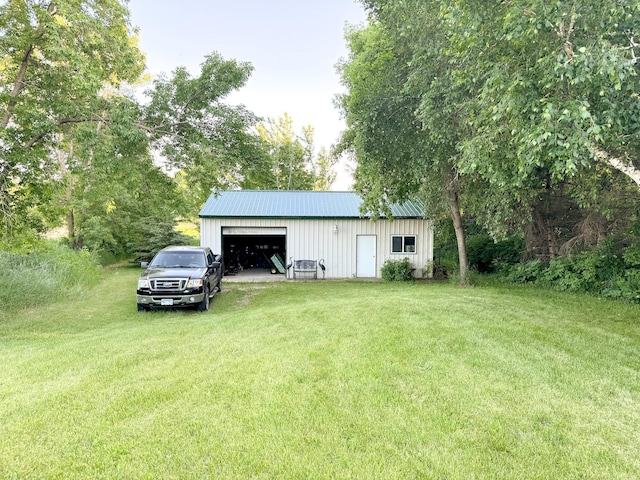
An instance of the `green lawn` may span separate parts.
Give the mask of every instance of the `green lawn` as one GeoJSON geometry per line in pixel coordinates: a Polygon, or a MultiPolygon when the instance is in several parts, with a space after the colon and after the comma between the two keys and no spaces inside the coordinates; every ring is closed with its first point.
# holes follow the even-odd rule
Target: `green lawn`
{"type": "Polygon", "coordinates": [[[2,319],[0,332],[0,478],[84,478],[135,479],[235,478],[338,479],[640,479],[640,307],[528,288],[495,287],[460,289],[445,283],[390,284],[374,282],[336,281],[265,284],[227,284],[208,313],[178,312],[136,313],[134,293],[138,269],[116,269],[105,272],[105,280],[81,299],[34,309],[2,319]]]}

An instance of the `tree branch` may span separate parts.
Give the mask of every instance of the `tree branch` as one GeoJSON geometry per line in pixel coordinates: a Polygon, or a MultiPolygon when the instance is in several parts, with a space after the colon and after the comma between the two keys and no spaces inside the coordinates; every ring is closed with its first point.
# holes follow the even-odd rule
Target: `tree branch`
{"type": "Polygon", "coordinates": [[[639,62],[638,61],[639,56],[636,56],[635,49],[639,47],[640,47],[640,45],[639,44],[635,42],[633,35],[629,35],[628,39],[629,37],[630,46],[625,48],[630,50],[631,52],[631,61],[632,65],[634,65],[639,62]]]}
{"type": "MultiPolygon", "coordinates": [[[[56,126],[61,126],[65,124],[75,123],[96,122],[107,122],[110,120],[100,117],[96,116],[94,117],[85,119],[79,118],[64,118],[60,119],[56,122],[56,126]]],[[[52,132],[46,131],[33,136],[29,140],[25,145],[25,148],[30,148],[34,146],[34,145],[48,134],[52,132]]]]}
{"type": "MultiPolygon", "coordinates": [[[[58,127],[67,124],[87,123],[92,122],[112,123],[111,119],[95,115],[89,118],[62,118],[57,120],[55,125],[58,127]]],[[[24,146],[26,148],[31,148],[52,131],[45,131],[31,137],[24,146]]],[[[150,134],[156,133],[156,130],[143,124],[135,122],[134,125],[144,131],[150,134]]]]}
{"type": "MultiPolygon", "coordinates": [[[[13,109],[17,103],[17,98],[25,84],[24,81],[31,56],[35,48],[35,45],[30,44],[25,53],[22,59],[20,67],[10,96],[11,98],[6,107],[4,116],[0,125],[0,129],[5,129],[10,121],[13,109]]],[[[57,7],[51,2],[47,8],[47,12],[53,16],[57,13],[57,7]]]]}
{"type": "Polygon", "coordinates": [[[612,167],[626,175],[640,187],[640,169],[636,168],[634,164],[630,161],[613,156],[598,147],[594,147],[594,152],[596,159],[612,167]]]}
{"type": "Polygon", "coordinates": [[[571,40],[575,30],[576,13],[575,4],[570,15],[569,24],[566,24],[566,19],[567,15],[565,12],[562,16],[563,18],[560,23],[558,29],[556,29],[556,33],[563,41],[563,49],[567,55],[570,61],[576,57],[571,40]]]}
{"type": "Polygon", "coordinates": [[[8,103],[6,108],[4,117],[0,125],[2,129],[6,128],[10,120],[13,109],[17,103],[17,97],[24,86],[24,81],[29,61],[34,49],[34,45],[30,45],[27,49],[23,57],[11,94],[11,99],[8,103]]]}

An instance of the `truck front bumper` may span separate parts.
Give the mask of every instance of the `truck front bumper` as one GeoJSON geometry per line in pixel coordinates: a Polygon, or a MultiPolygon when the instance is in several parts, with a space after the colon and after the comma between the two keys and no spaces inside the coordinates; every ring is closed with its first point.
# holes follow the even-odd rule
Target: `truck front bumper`
{"type": "Polygon", "coordinates": [[[193,306],[200,303],[204,298],[204,293],[194,293],[192,294],[165,294],[161,295],[147,294],[136,294],[136,300],[139,305],[153,307],[182,307],[193,306]]]}

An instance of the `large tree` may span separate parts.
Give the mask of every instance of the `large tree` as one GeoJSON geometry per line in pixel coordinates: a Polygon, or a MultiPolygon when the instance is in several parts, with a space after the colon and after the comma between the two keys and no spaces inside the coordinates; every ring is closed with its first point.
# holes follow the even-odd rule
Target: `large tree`
{"type": "Polygon", "coordinates": [[[2,237],[5,241],[11,232],[25,228],[45,227],[32,221],[41,212],[46,210],[54,190],[51,180],[58,180],[55,151],[68,126],[80,123],[101,121],[102,88],[107,84],[118,86],[122,81],[135,80],[141,74],[144,64],[143,56],[136,46],[126,7],[118,0],[63,0],[47,2],[32,0],[7,0],[0,5],[0,208],[3,214],[2,237]]]}
{"type": "Polygon", "coordinates": [[[453,80],[477,92],[468,119],[474,133],[460,145],[460,167],[468,175],[479,176],[489,182],[498,208],[494,218],[484,215],[485,222],[495,232],[506,231],[509,225],[524,226],[528,254],[543,259],[553,258],[561,251],[563,242],[574,243],[562,233],[570,230],[578,238],[584,238],[585,219],[593,219],[595,213],[612,216],[611,203],[621,205],[615,198],[625,198],[629,186],[640,187],[640,109],[637,36],[640,25],[640,3],[636,1],[615,1],[593,2],[528,0],[521,2],[498,2],[490,4],[472,0],[449,1],[440,13],[449,41],[447,53],[450,61],[462,67],[453,80]],[[573,218],[574,226],[566,222],[573,218]]]}
{"type": "Polygon", "coordinates": [[[350,57],[341,67],[342,78],[348,92],[340,100],[349,127],[343,137],[343,147],[350,149],[357,159],[356,188],[364,197],[364,209],[389,215],[388,204],[418,197],[424,200],[431,215],[435,217],[447,213],[453,222],[457,238],[461,282],[466,282],[467,263],[462,214],[462,196],[468,182],[460,175],[456,162],[456,147],[465,131],[464,117],[460,113],[464,108],[465,91],[455,88],[448,82],[451,67],[442,55],[443,44],[442,33],[438,29],[435,3],[407,2],[397,5],[390,2],[365,2],[371,13],[371,24],[365,29],[351,31],[348,35],[350,57]],[[406,10],[409,3],[412,7],[410,16],[406,10]]]}
{"type": "Polygon", "coordinates": [[[560,230],[569,228],[564,219],[574,217],[577,224],[593,216],[579,208],[595,208],[604,213],[626,195],[621,177],[638,185],[640,109],[637,36],[640,4],[636,1],[609,1],[597,3],[541,0],[487,2],[479,0],[424,1],[412,0],[361,0],[371,14],[372,26],[387,32],[381,44],[372,43],[372,51],[385,42],[392,46],[386,55],[371,56],[371,68],[352,77],[362,84],[376,85],[376,81],[366,78],[385,70],[384,64],[395,58],[395,76],[406,78],[370,97],[345,138],[358,139],[365,127],[377,124],[383,146],[395,145],[395,160],[379,163],[380,151],[369,150],[372,155],[359,154],[360,178],[378,178],[379,185],[371,189],[374,198],[413,189],[409,173],[398,176],[394,168],[411,169],[423,187],[443,184],[434,180],[434,173],[455,172],[458,197],[464,202],[464,211],[475,215],[495,236],[515,231],[536,232],[539,238],[532,242],[532,247],[545,237],[544,258],[557,254],[560,230]],[[412,112],[428,138],[407,147],[410,137],[402,138],[397,120],[403,109],[412,112]],[[411,155],[413,167],[403,160],[400,148],[415,149],[418,144],[431,160],[429,167],[420,169],[417,155],[411,155]],[[416,99],[411,105],[384,110],[379,107],[403,96],[416,99]]]}
{"type": "Polygon", "coordinates": [[[105,103],[101,116],[109,121],[76,124],[61,136],[57,150],[59,169],[63,185],[58,198],[66,215],[67,233],[71,245],[75,248],[85,247],[115,256],[127,253],[128,246],[144,228],[144,224],[174,218],[185,210],[177,192],[177,184],[153,162],[148,147],[148,137],[144,128],[136,126],[140,120],[141,114],[140,106],[126,97],[114,96],[105,103]]]}
{"type": "Polygon", "coordinates": [[[249,170],[264,162],[264,147],[259,137],[252,129],[259,119],[243,106],[233,106],[225,103],[225,99],[231,92],[244,86],[253,70],[250,63],[224,59],[219,53],[212,53],[206,57],[197,76],[192,76],[185,67],[178,68],[169,76],[163,75],[154,80],[152,87],[145,92],[150,101],[145,108],[144,125],[150,135],[152,147],[170,170],[179,170],[183,172],[183,179],[189,187],[193,205],[201,205],[213,190],[237,187],[241,185],[244,170],[249,170]]]}
{"type": "Polygon", "coordinates": [[[0,4],[0,209],[3,213],[0,234],[4,243],[22,244],[21,231],[30,234],[45,231],[64,213],[71,243],[75,246],[94,245],[102,237],[105,248],[120,254],[139,219],[194,214],[213,188],[238,187],[246,172],[265,161],[266,155],[263,141],[251,128],[259,120],[242,106],[229,106],[223,101],[230,92],[244,85],[252,71],[251,64],[223,59],[217,52],[207,56],[196,76],[179,67],[171,75],[158,77],[146,92],[142,103],[127,84],[140,79],[145,59],[137,47],[125,0],[63,0],[46,2],[9,0],[0,4]],[[178,182],[170,178],[179,171],[178,182]]]}
{"type": "Polygon", "coordinates": [[[300,135],[295,133],[293,119],[285,112],[278,120],[271,119],[258,125],[257,130],[265,146],[268,157],[266,162],[251,171],[251,175],[247,175],[242,187],[249,188],[284,190],[298,190],[329,189],[335,177],[332,170],[333,163],[332,158],[324,149],[317,155],[314,150],[314,130],[310,125],[302,128],[300,135]]]}
{"type": "Polygon", "coordinates": [[[81,124],[72,128],[66,139],[70,188],[67,188],[67,198],[71,200],[68,221],[70,239],[79,246],[83,244],[124,254],[128,245],[136,240],[137,232],[144,230],[144,223],[156,223],[179,216],[194,217],[212,190],[239,186],[245,169],[263,160],[264,149],[259,137],[249,129],[257,119],[242,106],[232,107],[223,102],[225,96],[245,83],[251,71],[251,65],[225,59],[215,53],[206,57],[197,76],[192,76],[184,67],[177,68],[170,76],[160,75],[145,93],[149,101],[140,104],[116,91],[105,99],[104,109],[95,125],[81,124]],[[103,245],[97,245],[88,238],[110,240],[103,245]]]}
{"type": "Polygon", "coordinates": [[[640,50],[637,40],[640,33],[640,3],[634,0],[589,2],[570,0],[546,1],[542,0],[487,2],[476,0],[449,1],[442,17],[451,37],[449,55],[467,67],[459,76],[464,82],[477,84],[478,102],[471,120],[476,129],[475,136],[465,144],[463,164],[466,170],[478,172],[496,183],[523,184],[542,167],[556,178],[569,178],[586,169],[594,170],[600,166],[621,172],[640,187],[640,83],[638,58],[640,50]]]}

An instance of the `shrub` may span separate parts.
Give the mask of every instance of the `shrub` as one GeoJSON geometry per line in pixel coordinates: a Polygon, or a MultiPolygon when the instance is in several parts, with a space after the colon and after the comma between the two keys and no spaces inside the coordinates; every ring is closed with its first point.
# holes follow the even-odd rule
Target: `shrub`
{"type": "Polygon", "coordinates": [[[158,251],[170,245],[186,245],[197,244],[197,240],[176,230],[176,222],[173,220],[161,220],[151,217],[143,219],[139,222],[138,227],[141,233],[138,241],[129,243],[128,247],[132,254],[134,262],[150,261],[158,251]]]}
{"type": "Polygon", "coordinates": [[[6,310],[18,309],[38,303],[52,302],[67,297],[75,295],[97,282],[100,276],[100,269],[94,255],[85,250],[75,251],[61,244],[49,242],[44,242],[39,244],[36,250],[28,254],[22,255],[5,252],[0,252],[0,270],[4,273],[0,277],[0,302],[6,310]]]}
{"type": "Polygon", "coordinates": [[[545,270],[545,266],[543,262],[539,260],[535,260],[510,266],[504,266],[503,271],[508,282],[515,283],[535,283],[540,275],[545,270]]]}
{"type": "Polygon", "coordinates": [[[430,277],[435,280],[440,280],[448,278],[448,273],[447,269],[444,265],[438,264],[432,261],[429,261],[422,270],[422,277],[430,277]]]}
{"type": "Polygon", "coordinates": [[[402,260],[387,260],[382,267],[381,272],[382,279],[389,281],[406,281],[413,280],[413,267],[408,258],[406,257],[402,260]]]}
{"type": "Polygon", "coordinates": [[[612,251],[608,244],[599,249],[570,257],[563,257],[555,258],[546,266],[540,259],[504,268],[503,273],[507,281],[514,283],[531,283],[544,287],[562,291],[587,293],[592,295],[629,301],[640,302],[640,273],[639,264],[631,263],[636,261],[635,250],[621,256],[612,251]]]}
{"type": "Polygon", "coordinates": [[[514,264],[519,262],[522,255],[523,245],[521,240],[512,239],[495,242],[489,235],[481,234],[469,236],[466,242],[468,262],[470,267],[475,269],[481,273],[491,273],[495,271],[497,265],[514,264]]]}
{"type": "Polygon", "coordinates": [[[622,299],[628,301],[640,303],[640,269],[630,269],[625,271],[623,275],[615,276],[602,290],[602,296],[606,298],[622,299]]]}

